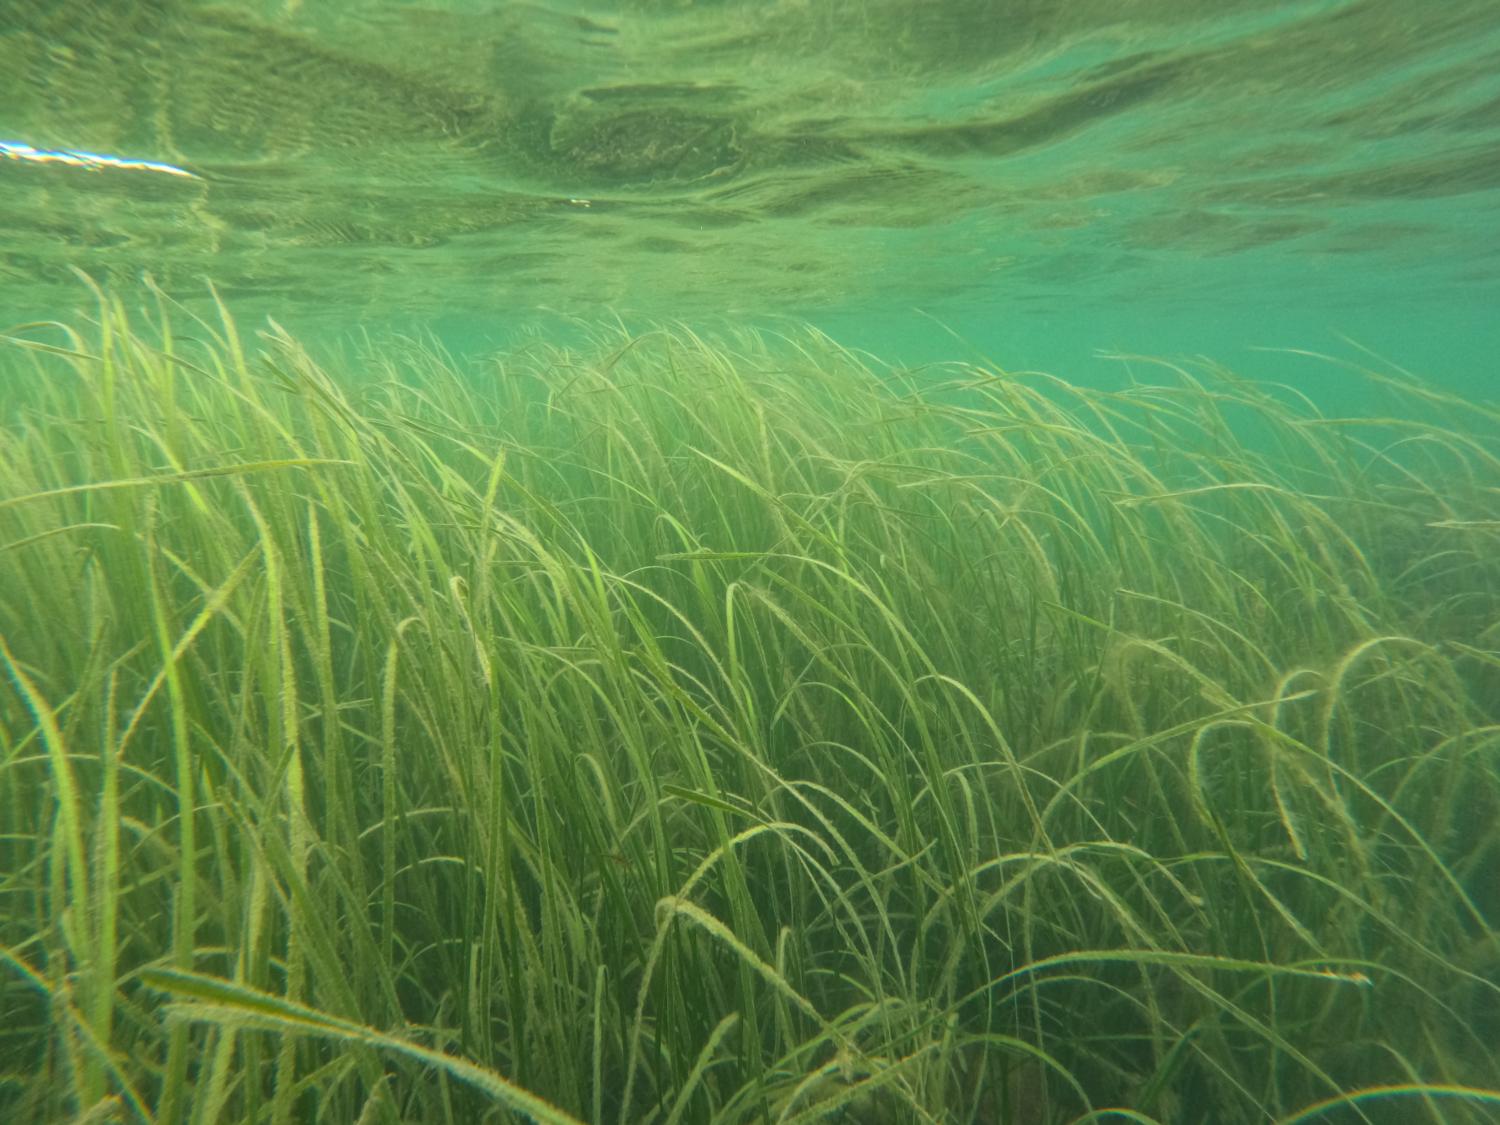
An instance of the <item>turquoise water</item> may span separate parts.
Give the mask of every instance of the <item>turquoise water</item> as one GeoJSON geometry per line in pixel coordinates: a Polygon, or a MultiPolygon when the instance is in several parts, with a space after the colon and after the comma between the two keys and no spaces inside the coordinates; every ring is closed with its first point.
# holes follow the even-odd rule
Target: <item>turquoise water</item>
{"type": "Polygon", "coordinates": [[[465,348],[569,318],[814,321],[845,342],[909,362],[964,353],[940,324],[1004,366],[1038,366],[1088,380],[1098,349],[1208,354],[1260,375],[1287,372],[1249,348],[1294,347],[1351,354],[1341,335],[1454,388],[1493,394],[1500,280],[1500,8],[1480,0],[1414,6],[1404,0],[1214,1],[996,0],[734,3],[197,3],[185,0],[123,6],[17,0],[0,31],[0,140],[171,165],[197,175],[0,159],[6,235],[0,262],[0,320],[55,316],[81,299],[70,267],[127,286],[146,273],[176,297],[193,301],[211,278],[236,312],[310,332],[431,325],[465,348]]]}

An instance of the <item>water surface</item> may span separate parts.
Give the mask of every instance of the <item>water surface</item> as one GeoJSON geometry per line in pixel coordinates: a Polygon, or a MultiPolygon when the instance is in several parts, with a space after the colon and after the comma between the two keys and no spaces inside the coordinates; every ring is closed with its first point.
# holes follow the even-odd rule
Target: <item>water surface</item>
{"type": "Polygon", "coordinates": [[[853,342],[916,358],[955,350],[927,313],[1008,363],[1068,363],[1098,347],[1235,352],[1247,343],[1331,346],[1333,328],[1480,392],[1495,372],[1479,370],[1500,339],[1487,322],[1500,279],[1500,7],[1478,0],[1415,5],[1406,0],[1029,0],[513,3],[100,3],[19,0],[0,32],[0,139],[172,164],[201,178],[1,160],[0,317],[55,316],[81,297],[71,267],[117,283],[148,273],[172,295],[197,298],[210,277],[238,312],[303,328],[435,324],[462,340],[482,341],[538,316],[813,319],[853,342]]]}

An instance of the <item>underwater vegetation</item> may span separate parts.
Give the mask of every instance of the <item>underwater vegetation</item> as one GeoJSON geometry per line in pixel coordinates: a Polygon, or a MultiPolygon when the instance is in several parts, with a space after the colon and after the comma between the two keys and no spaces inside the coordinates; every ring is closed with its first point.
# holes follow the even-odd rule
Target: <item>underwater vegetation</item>
{"type": "Polygon", "coordinates": [[[320,362],[274,324],[247,342],[229,320],[134,313],[103,295],[92,323],[11,328],[0,366],[0,1120],[196,1122],[964,1123],[1500,1121],[1500,415],[1395,374],[1349,369],[1390,403],[1380,418],[1330,418],[1290,389],[1141,360],[1108,392],[975,364],[888,371],[816,334],[705,340],[683,328],[600,336],[583,348],[534,343],[482,364],[459,364],[428,343],[390,339],[320,362]]]}

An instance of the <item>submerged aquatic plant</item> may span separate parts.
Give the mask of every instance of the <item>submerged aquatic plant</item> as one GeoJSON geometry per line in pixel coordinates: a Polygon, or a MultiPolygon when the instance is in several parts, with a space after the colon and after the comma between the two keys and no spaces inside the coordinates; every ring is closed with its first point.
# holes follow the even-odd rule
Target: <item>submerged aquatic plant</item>
{"type": "Polygon", "coordinates": [[[8,334],[0,418],[0,1114],[5,1120],[702,1122],[1481,1121],[1497,1118],[1500,884],[1500,419],[1398,378],[1364,375],[1402,405],[1383,419],[1330,419],[1288,391],[1163,365],[1109,393],[977,366],[881,371],[818,334],[706,342],[683,328],[601,339],[582,351],[540,345],[467,369],[430,346],[394,341],[325,368],[274,324],[247,350],[231,321],[143,325],[103,296],[88,332],[34,324],[8,334]]]}

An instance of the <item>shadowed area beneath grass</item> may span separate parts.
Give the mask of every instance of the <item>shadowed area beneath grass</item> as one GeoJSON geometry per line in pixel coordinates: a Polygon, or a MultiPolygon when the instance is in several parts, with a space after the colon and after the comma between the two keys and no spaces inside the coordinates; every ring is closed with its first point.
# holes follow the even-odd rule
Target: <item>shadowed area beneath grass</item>
{"type": "Polygon", "coordinates": [[[1390,405],[1384,418],[1328,418],[1284,387],[1133,359],[1113,392],[971,365],[889,370],[814,333],[705,339],[675,328],[460,363],[422,342],[391,338],[321,363],[274,325],[244,342],[229,319],[133,315],[101,294],[95,323],[13,328],[0,356],[0,1107],[4,1120],[709,1122],[1494,1121],[1500,1029],[1500,890],[1500,416],[1377,370],[1350,370],[1390,405]]]}

